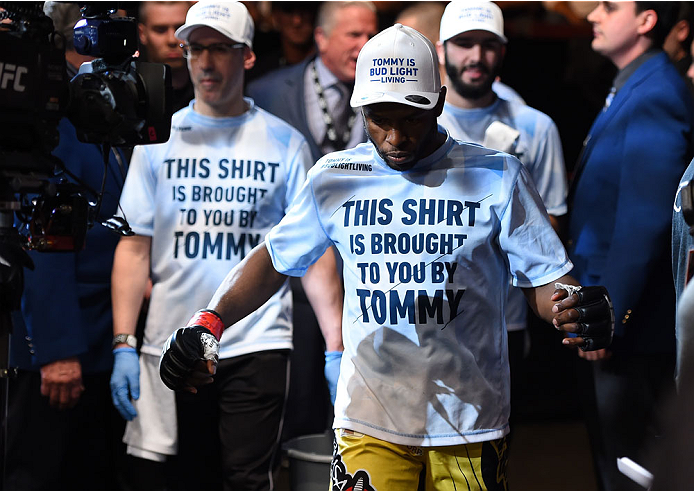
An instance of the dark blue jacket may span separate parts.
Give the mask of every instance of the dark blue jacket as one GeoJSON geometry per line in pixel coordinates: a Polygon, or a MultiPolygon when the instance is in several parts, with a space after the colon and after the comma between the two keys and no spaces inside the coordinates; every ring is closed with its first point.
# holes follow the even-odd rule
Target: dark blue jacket
{"type": "Polygon", "coordinates": [[[679,180],[692,154],[691,144],[694,125],[694,103],[684,81],[663,52],[641,64],[617,93],[609,107],[598,115],[591,129],[581,160],[578,164],[570,198],[569,249],[575,268],[571,273],[584,285],[603,285],[607,287],[615,307],[616,323],[614,349],[635,352],[665,352],[674,350],[674,291],[671,273],[670,246],[672,207],[679,180]]]}
{"type": "MultiPolygon", "coordinates": [[[[37,370],[46,363],[75,356],[80,358],[83,373],[110,371],[112,364],[111,342],[113,337],[110,280],[114,251],[119,238],[115,233],[97,224],[87,232],[85,249],[75,253],[47,253],[29,252],[36,267],[33,271],[25,269],[25,282],[21,313],[14,312],[10,359],[10,365],[29,370],[37,370]]],[[[99,146],[78,142],[74,126],[64,117],[59,123],[60,143],[53,153],[65,163],[66,167],[97,191],[101,188],[104,165],[99,146]]],[[[120,164],[114,155],[115,149],[111,151],[106,183],[106,190],[100,213],[99,222],[115,214],[125,175],[127,161],[119,150],[120,164]]]]}

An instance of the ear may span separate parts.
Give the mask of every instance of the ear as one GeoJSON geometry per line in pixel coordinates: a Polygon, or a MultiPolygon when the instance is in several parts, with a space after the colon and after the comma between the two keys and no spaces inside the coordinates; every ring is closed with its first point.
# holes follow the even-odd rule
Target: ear
{"type": "Polygon", "coordinates": [[[146,46],[147,44],[147,39],[145,33],[145,25],[141,23],[138,23],[138,29],[139,39],[141,44],[146,46]]]}
{"type": "Polygon", "coordinates": [[[254,65],[256,60],[256,56],[254,52],[247,46],[244,49],[244,69],[246,70],[250,70],[254,65]]]}
{"type": "Polygon", "coordinates": [[[645,10],[639,14],[637,20],[638,24],[637,29],[637,33],[640,35],[645,35],[653,30],[658,20],[657,13],[653,10],[645,10]]]}
{"type": "Polygon", "coordinates": [[[438,58],[439,64],[445,66],[445,50],[444,43],[439,40],[438,42],[437,40],[435,47],[436,47],[436,51],[438,58]]]}
{"type": "Polygon", "coordinates": [[[316,27],[314,31],[314,39],[319,53],[323,53],[327,46],[328,42],[328,38],[325,32],[322,27],[316,27]]]}
{"type": "Polygon", "coordinates": [[[681,43],[685,41],[689,35],[690,31],[690,26],[687,20],[683,19],[676,23],[674,27],[676,34],[677,40],[681,43]]]}

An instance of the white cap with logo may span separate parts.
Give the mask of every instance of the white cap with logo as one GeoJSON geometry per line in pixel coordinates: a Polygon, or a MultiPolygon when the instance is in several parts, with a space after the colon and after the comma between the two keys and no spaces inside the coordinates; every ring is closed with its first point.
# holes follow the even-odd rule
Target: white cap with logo
{"type": "Polygon", "coordinates": [[[396,24],[376,35],[363,46],[357,58],[354,90],[350,102],[353,108],[377,103],[390,102],[400,103],[424,109],[431,109],[437,104],[441,87],[437,56],[433,45],[427,38],[414,29],[400,24],[396,24]]]}
{"type": "Polygon", "coordinates": [[[502,11],[497,5],[491,2],[487,2],[454,0],[447,5],[441,18],[439,39],[442,43],[461,33],[476,30],[482,30],[490,32],[498,36],[503,43],[507,43],[507,39],[504,35],[504,23],[502,11]]]}
{"type": "Polygon", "coordinates": [[[187,41],[190,34],[199,27],[211,27],[232,40],[246,45],[251,49],[254,32],[254,23],[246,7],[241,2],[218,2],[200,1],[191,6],[187,13],[185,24],[176,30],[175,36],[183,41],[187,41]]]}

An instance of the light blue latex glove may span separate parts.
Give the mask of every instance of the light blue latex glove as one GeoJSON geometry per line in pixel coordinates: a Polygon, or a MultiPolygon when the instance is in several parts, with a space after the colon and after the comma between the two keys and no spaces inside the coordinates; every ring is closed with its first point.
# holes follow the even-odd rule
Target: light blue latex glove
{"type": "Polygon", "coordinates": [[[340,370],[340,365],[343,352],[341,351],[325,351],[325,366],[324,373],[327,381],[330,394],[331,402],[334,405],[336,397],[337,386],[340,370]]]}
{"type": "Polygon", "coordinates": [[[140,385],[139,378],[140,374],[139,359],[135,348],[129,347],[121,347],[113,350],[114,358],[114,364],[110,381],[110,385],[113,404],[124,419],[129,421],[133,419],[137,416],[137,412],[129,399],[131,398],[135,400],[139,398],[140,392],[140,385]]]}

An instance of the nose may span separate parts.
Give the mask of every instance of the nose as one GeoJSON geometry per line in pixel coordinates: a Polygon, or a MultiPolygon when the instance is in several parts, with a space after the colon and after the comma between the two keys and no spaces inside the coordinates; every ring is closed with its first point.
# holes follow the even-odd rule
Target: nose
{"type": "Polygon", "coordinates": [[[471,62],[478,62],[481,60],[482,56],[482,47],[480,43],[475,43],[470,49],[468,53],[471,62]]]}
{"type": "Polygon", "coordinates": [[[170,47],[178,47],[180,43],[180,41],[175,37],[175,33],[176,29],[172,27],[170,27],[167,31],[167,43],[168,43],[170,47]]]}
{"type": "Polygon", "coordinates": [[[596,23],[598,20],[598,10],[600,9],[600,5],[598,5],[595,9],[590,12],[587,17],[587,20],[592,23],[596,23]]]}
{"type": "Polygon", "coordinates": [[[400,128],[396,127],[391,127],[386,134],[386,142],[392,146],[398,148],[403,145],[407,138],[405,133],[400,128]]]}
{"type": "Polygon", "coordinates": [[[303,16],[301,12],[293,12],[290,16],[290,25],[294,26],[295,27],[300,26],[303,22],[303,16]]]}
{"type": "Polygon", "coordinates": [[[208,70],[213,68],[213,57],[211,54],[209,49],[203,49],[198,58],[197,61],[199,65],[202,70],[208,70]]]}

